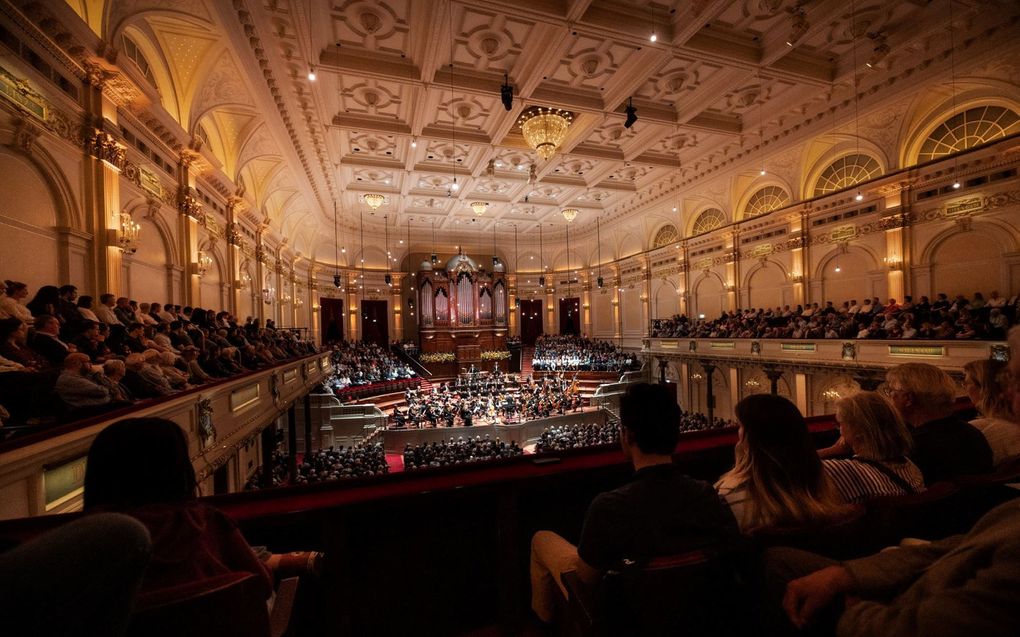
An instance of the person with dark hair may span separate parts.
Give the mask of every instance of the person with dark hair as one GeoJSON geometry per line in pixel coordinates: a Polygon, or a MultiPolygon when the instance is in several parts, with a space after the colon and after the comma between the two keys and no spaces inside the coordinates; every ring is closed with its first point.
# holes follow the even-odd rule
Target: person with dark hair
{"type": "Polygon", "coordinates": [[[126,297],[120,297],[116,299],[115,306],[113,310],[114,314],[123,326],[128,327],[138,321],[136,314],[131,305],[130,299],[126,297]]]}
{"type": "Polygon", "coordinates": [[[577,548],[552,531],[538,531],[532,541],[531,560],[532,608],[541,621],[552,622],[558,588],[566,596],[559,578],[564,571],[576,570],[582,582],[593,585],[602,572],[620,564],[625,559],[640,563],[655,557],[672,555],[704,548],[730,548],[740,535],[734,517],[709,484],[687,477],[671,460],[678,441],[681,411],[667,386],[641,383],[630,387],[620,403],[620,445],[636,472],[626,485],[598,495],[589,507],[577,548]]]}
{"type": "Polygon", "coordinates": [[[796,405],[779,395],[757,394],[746,397],[737,404],[735,411],[739,425],[734,467],[720,478],[715,487],[729,505],[744,532],[764,527],[803,526],[838,517],[845,509],[840,497],[823,470],[823,466],[813,445],[804,419],[796,405]]]}
{"type": "Polygon", "coordinates": [[[77,309],[81,317],[81,319],[98,323],[99,319],[93,310],[94,300],[92,296],[87,295],[78,297],[77,302],[77,309]]]}
{"type": "Polygon", "coordinates": [[[49,285],[40,287],[32,299],[26,305],[33,316],[37,317],[43,315],[55,316],[58,310],[60,301],[59,288],[49,285]]]}
{"type": "Polygon", "coordinates": [[[87,512],[103,511],[122,512],[140,521],[148,530],[152,538],[152,555],[143,579],[141,591],[152,591],[232,572],[249,572],[257,576],[267,599],[272,592],[272,578],[270,572],[256,556],[233,522],[224,513],[196,501],[197,490],[196,479],[184,433],[174,422],[159,418],[131,418],[115,422],[98,434],[89,450],[84,485],[84,505],[87,512]]]}

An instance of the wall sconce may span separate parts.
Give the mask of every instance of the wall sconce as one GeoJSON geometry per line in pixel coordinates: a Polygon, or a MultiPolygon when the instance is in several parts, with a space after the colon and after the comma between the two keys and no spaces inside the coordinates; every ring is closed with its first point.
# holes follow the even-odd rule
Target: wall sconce
{"type": "Polygon", "coordinates": [[[725,289],[729,292],[733,292],[736,290],[736,286],[732,284],[727,284],[725,289]]]}
{"type": "Polygon", "coordinates": [[[838,401],[841,397],[840,393],[834,388],[830,388],[823,392],[822,396],[828,401],[831,402],[838,401]]]}
{"type": "Polygon", "coordinates": [[[789,280],[794,283],[802,283],[804,279],[802,274],[798,272],[792,272],[789,276],[789,280]]]}
{"type": "Polygon", "coordinates": [[[275,289],[270,287],[268,288],[262,288],[262,297],[265,304],[272,304],[275,294],[275,289]]]}
{"type": "Polygon", "coordinates": [[[236,283],[237,288],[241,290],[246,290],[250,288],[251,282],[251,276],[247,272],[243,272],[240,277],[236,283]]]}
{"type": "Polygon", "coordinates": [[[208,254],[202,251],[198,251],[195,266],[197,276],[202,277],[206,274],[213,263],[212,257],[208,254]]]}
{"type": "Polygon", "coordinates": [[[895,256],[887,257],[883,258],[883,260],[890,271],[894,271],[901,270],[903,265],[902,261],[899,257],[895,256]]]}
{"type": "Polygon", "coordinates": [[[703,375],[699,372],[695,372],[689,376],[690,380],[696,382],[703,380],[703,375]]]}
{"type": "Polygon", "coordinates": [[[137,252],[140,233],[140,225],[134,221],[129,213],[125,212],[121,212],[119,216],[120,220],[120,230],[117,237],[119,249],[124,253],[133,254],[137,252]]]}
{"type": "Polygon", "coordinates": [[[745,381],[745,386],[751,389],[755,389],[760,388],[761,384],[759,380],[755,378],[751,378],[745,381]]]}

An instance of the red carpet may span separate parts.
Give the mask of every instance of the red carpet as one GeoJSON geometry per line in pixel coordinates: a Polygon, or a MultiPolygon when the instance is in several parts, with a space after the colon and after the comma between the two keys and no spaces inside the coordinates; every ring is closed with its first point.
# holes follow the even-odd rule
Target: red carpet
{"type": "Polygon", "coordinates": [[[395,454],[386,453],[385,456],[390,473],[396,473],[403,472],[404,468],[402,454],[393,453],[395,454]]]}
{"type": "Polygon", "coordinates": [[[533,375],[533,368],[532,364],[535,351],[535,347],[525,347],[522,352],[521,369],[521,377],[527,377],[533,375]]]}

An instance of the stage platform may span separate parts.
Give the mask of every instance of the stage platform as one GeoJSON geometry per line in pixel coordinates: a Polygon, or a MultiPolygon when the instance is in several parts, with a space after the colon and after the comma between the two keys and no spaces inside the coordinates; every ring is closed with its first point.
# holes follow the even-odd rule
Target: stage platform
{"type": "Polygon", "coordinates": [[[495,425],[483,425],[418,429],[419,428],[390,428],[376,434],[382,438],[386,453],[402,453],[406,445],[417,445],[454,439],[488,435],[492,439],[507,442],[515,442],[522,447],[534,443],[545,429],[555,425],[567,425],[596,422],[602,424],[608,419],[608,412],[599,408],[586,408],[580,411],[533,420],[517,424],[495,425]]]}

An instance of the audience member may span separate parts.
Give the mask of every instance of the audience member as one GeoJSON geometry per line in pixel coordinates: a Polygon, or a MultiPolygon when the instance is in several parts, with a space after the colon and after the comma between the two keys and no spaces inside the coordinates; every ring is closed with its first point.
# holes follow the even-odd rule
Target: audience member
{"type": "Polygon", "coordinates": [[[624,352],[608,341],[595,341],[582,337],[567,335],[543,335],[536,340],[535,351],[532,361],[533,368],[538,371],[578,370],[583,371],[611,371],[618,372],[638,368],[641,364],[632,353],[624,352]]]}
{"type": "Polygon", "coordinates": [[[547,427],[540,435],[533,450],[535,454],[598,446],[618,444],[619,432],[617,425],[610,423],[576,423],[567,425],[547,427]]]}
{"type": "Polygon", "coordinates": [[[37,316],[34,323],[34,335],[31,342],[30,347],[49,362],[53,367],[59,367],[67,356],[72,351],[68,344],[60,339],[61,325],[59,320],[51,315],[43,314],[37,316]]]}
{"type": "Polygon", "coordinates": [[[576,548],[561,536],[549,531],[540,531],[533,536],[531,557],[532,608],[542,622],[552,622],[558,589],[566,596],[559,577],[564,572],[575,569],[582,582],[590,586],[596,582],[600,573],[619,564],[625,559],[640,563],[652,558],[700,549],[729,547],[739,535],[734,517],[708,484],[689,478],[671,460],[679,438],[680,410],[673,395],[663,386],[642,383],[632,386],[621,400],[620,445],[636,471],[627,485],[596,496],[586,515],[579,544],[576,548]]]}
{"type": "Polygon", "coordinates": [[[491,440],[487,433],[484,438],[480,436],[465,439],[462,435],[457,441],[451,437],[449,442],[443,441],[405,447],[403,454],[404,470],[411,470],[442,467],[515,457],[523,454],[521,447],[515,442],[507,442],[491,440]]]}
{"type": "Polygon", "coordinates": [[[745,398],[738,403],[735,410],[739,426],[738,441],[735,448],[735,466],[720,478],[716,487],[733,511],[742,531],[748,532],[765,527],[803,527],[826,522],[839,516],[845,510],[838,493],[823,470],[821,461],[813,446],[804,418],[794,404],[780,395],[756,394],[745,398]]]}
{"type": "Polygon", "coordinates": [[[0,297],[0,319],[11,318],[16,318],[27,323],[32,322],[33,318],[32,313],[29,308],[24,305],[22,301],[28,294],[28,289],[26,284],[20,282],[7,280],[3,282],[6,290],[6,294],[0,297]]]}
{"type": "Polygon", "coordinates": [[[845,459],[823,459],[823,468],[845,502],[860,503],[875,497],[913,494],[925,490],[924,478],[919,468],[908,459],[911,441],[906,425],[891,403],[878,392],[860,392],[840,400],[836,406],[836,419],[840,427],[841,436],[853,457],[845,459]]]}
{"type": "Polygon", "coordinates": [[[231,572],[245,571],[256,575],[263,595],[268,598],[273,591],[270,571],[260,562],[233,522],[220,511],[196,501],[197,485],[184,432],[172,421],[156,418],[134,418],[117,421],[98,434],[89,450],[84,485],[85,511],[111,511],[125,513],[138,520],[148,529],[152,539],[152,556],[140,587],[143,592],[164,589],[231,572]]]}
{"type": "Polygon", "coordinates": [[[92,368],[90,361],[87,355],[79,353],[71,353],[63,360],[63,368],[56,382],[55,389],[56,394],[65,405],[74,410],[79,410],[100,407],[109,405],[111,400],[110,391],[105,387],[91,378],[92,368]]]}
{"type": "Polygon", "coordinates": [[[911,430],[913,441],[911,459],[921,470],[928,485],[959,476],[984,473],[992,469],[992,452],[985,438],[978,429],[953,415],[956,386],[948,375],[937,367],[923,363],[907,363],[892,368],[886,373],[885,392],[911,430]]]}
{"type": "Polygon", "coordinates": [[[964,388],[979,414],[978,418],[969,422],[984,435],[992,451],[994,465],[1000,465],[1005,461],[1020,456],[1020,425],[1017,421],[1006,386],[1006,379],[1008,372],[1006,363],[989,359],[970,361],[964,365],[964,388]]]}

